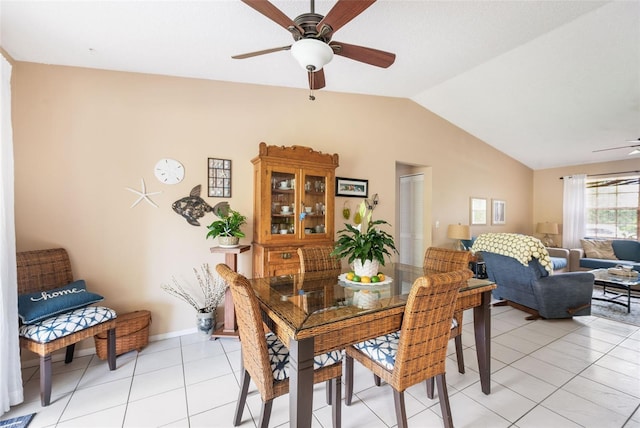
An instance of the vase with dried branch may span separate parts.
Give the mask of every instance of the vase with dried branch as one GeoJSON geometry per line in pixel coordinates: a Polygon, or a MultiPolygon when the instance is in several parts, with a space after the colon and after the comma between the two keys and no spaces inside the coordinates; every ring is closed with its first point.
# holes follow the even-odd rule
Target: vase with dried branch
{"type": "Polygon", "coordinates": [[[215,326],[215,317],[216,309],[224,298],[227,285],[221,277],[213,275],[207,262],[200,267],[200,270],[193,268],[194,273],[197,281],[197,288],[188,282],[184,281],[184,285],[173,275],[171,284],[162,284],[161,288],[168,293],[182,300],[194,308],[197,313],[197,320],[198,330],[202,333],[210,334],[213,330],[215,326]]]}

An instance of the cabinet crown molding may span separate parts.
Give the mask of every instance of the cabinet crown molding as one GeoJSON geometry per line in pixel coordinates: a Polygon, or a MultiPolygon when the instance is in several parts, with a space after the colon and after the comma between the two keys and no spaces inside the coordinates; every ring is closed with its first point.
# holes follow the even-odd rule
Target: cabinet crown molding
{"type": "Polygon", "coordinates": [[[269,157],[293,159],[308,162],[312,162],[339,166],[339,156],[337,153],[331,154],[326,154],[320,151],[316,151],[310,147],[298,145],[288,146],[267,145],[264,141],[259,144],[259,156],[251,161],[255,163],[258,158],[269,157]]]}

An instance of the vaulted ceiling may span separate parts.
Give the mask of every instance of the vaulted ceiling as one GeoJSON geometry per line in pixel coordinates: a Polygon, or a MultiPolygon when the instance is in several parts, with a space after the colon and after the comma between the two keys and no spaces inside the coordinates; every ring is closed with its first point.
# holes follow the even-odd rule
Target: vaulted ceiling
{"type": "MultiPolygon", "coordinates": [[[[379,0],[335,33],[334,40],[396,53],[395,63],[386,70],[337,56],[324,68],[326,87],[316,93],[316,102],[322,102],[322,91],[332,91],[409,98],[531,168],[536,169],[636,158],[640,167],[640,154],[628,155],[640,137],[640,1],[427,1],[379,0]]],[[[300,88],[307,88],[307,75],[286,50],[238,61],[233,55],[292,44],[291,33],[239,1],[221,0],[199,1],[0,1],[0,45],[16,60],[21,61],[300,88]]],[[[291,18],[310,11],[308,1],[272,0],[273,4],[291,18]]],[[[315,12],[325,16],[337,0],[315,0],[315,12]]]]}

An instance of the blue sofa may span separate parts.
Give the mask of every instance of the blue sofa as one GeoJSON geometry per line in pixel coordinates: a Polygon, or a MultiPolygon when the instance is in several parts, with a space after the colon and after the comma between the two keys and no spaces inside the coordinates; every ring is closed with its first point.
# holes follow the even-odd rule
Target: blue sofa
{"type": "Polygon", "coordinates": [[[494,297],[514,304],[522,309],[548,319],[590,315],[591,311],[591,300],[594,283],[594,275],[588,272],[571,272],[550,274],[551,269],[544,268],[552,263],[547,250],[537,238],[514,234],[485,234],[489,236],[488,241],[481,242],[479,237],[473,248],[484,260],[489,279],[495,282],[497,286],[493,293],[494,297]],[[504,240],[504,251],[499,244],[504,240]],[[503,253],[514,253],[513,257],[503,253]],[[501,249],[491,250],[492,246],[501,249]],[[534,247],[534,251],[529,250],[534,247]]]}
{"type": "Polygon", "coordinates": [[[483,257],[489,278],[497,284],[497,288],[492,292],[495,298],[512,302],[537,311],[541,317],[549,319],[556,318],[569,318],[576,316],[591,315],[591,299],[594,283],[594,275],[588,272],[569,272],[550,275],[540,264],[537,259],[532,259],[526,267],[515,259],[495,253],[481,252],[483,257]]]}
{"type": "Polygon", "coordinates": [[[614,267],[621,264],[633,266],[633,269],[640,272],[640,242],[635,240],[612,240],[611,246],[617,259],[612,259],[594,258],[586,257],[584,249],[570,249],[570,259],[569,263],[571,271],[581,271],[614,267]]]}

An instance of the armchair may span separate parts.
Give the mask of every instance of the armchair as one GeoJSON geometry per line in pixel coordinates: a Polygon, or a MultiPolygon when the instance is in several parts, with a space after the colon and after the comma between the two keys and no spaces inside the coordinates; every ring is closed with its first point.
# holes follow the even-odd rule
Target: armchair
{"type": "MultiPolygon", "coordinates": [[[[40,386],[41,406],[50,405],[52,381],[52,352],[66,347],[65,364],[73,361],[75,343],[102,333],[107,334],[107,343],[108,365],[110,370],[116,370],[116,343],[115,339],[116,313],[111,309],[99,306],[79,308],[55,315],[35,323],[20,325],[20,346],[40,355],[40,386]]],[[[73,275],[68,254],[64,248],[28,251],[17,253],[17,284],[19,294],[49,291],[73,282],[73,275]]]]}

